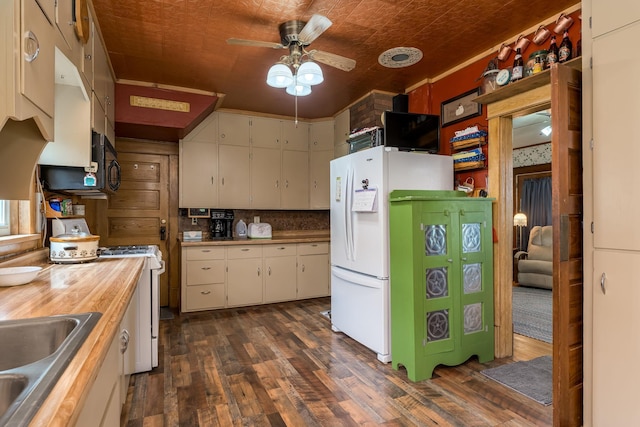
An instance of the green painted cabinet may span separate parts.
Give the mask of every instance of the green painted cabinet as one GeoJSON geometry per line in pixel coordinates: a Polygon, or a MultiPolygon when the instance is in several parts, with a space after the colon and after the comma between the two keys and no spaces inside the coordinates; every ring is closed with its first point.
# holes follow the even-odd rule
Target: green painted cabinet
{"type": "Polygon", "coordinates": [[[394,369],[405,366],[409,380],[416,381],[430,378],[435,367],[440,364],[457,365],[476,355],[481,363],[494,358],[492,199],[466,197],[466,193],[455,191],[421,191],[395,190],[390,195],[390,262],[391,316],[391,356],[394,369]]]}

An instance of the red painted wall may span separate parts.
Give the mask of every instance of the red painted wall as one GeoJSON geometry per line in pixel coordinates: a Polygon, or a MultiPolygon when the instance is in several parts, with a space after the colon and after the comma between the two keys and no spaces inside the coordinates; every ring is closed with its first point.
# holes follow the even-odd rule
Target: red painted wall
{"type": "MultiPolygon", "coordinates": [[[[419,87],[409,93],[409,111],[415,113],[436,114],[440,115],[442,101],[443,102],[478,87],[482,84],[482,75],[490,60],[497,56],[497,51],[434,83],[429,83],[419,87]]],[[[455,131],[462,130],[470,126],[478,125],[480,129],[487,130],[486,110],[483,106],[481,115],[442,128],[440,138],[440,154],[451,154],[450,140],[455,135],[455,131]]],[[[575,58],[578,41],[581,37],[581,10],[570,14],[574,22],[569,29],[569,34],[573,47],[573,54],[575,58]]],[[[477,171],[464,171],[456,173],[457,181],[463,182],[469,177],[474,178],[476,188],[484,188],[488,170],[479,170],[477,171]]],[[[551,40],[551,36],[541,45],[537,45],[532,41],[534,33],[524,34],[531,42],[522,54],[525,65],[531,53],[542,49],[547,50],[551,40]]],[[[512,66],[516,51],[512,51],[507,59],[499,65],[501,69],[512,66]]],[[[560,45],[562,38],[562,34],[556,36],[556,44],[560,45]]],[[[555,22],[546,26],[553,33],[555,22]]],[[[486,157],[487,144],[483,148],[486,157]]],[[[513,48],[513,43],[509,46],[513,48]]],[[[487,157],[487,162],[491,160],[487,157]]]]}

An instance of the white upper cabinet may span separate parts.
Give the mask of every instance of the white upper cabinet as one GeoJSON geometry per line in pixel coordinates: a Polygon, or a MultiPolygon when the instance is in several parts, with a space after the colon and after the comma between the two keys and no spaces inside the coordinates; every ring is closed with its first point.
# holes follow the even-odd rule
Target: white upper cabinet
{"type": "Polygon", "coordinates": [[[334,142],[334,120],[329,121],[313,122],[310,126],[310,151],[333,150],[334,142]]]}
{"type": "Polygon", "coordinates": [[[218,206],[218,145],[216,144],[218,131],[217,113],[212,113],[180,141],[179,176],[179,207],[184,208],[210,208],[218,206]]]}
{"type": "Polygon", "coordinates": [[[592,2],[592,37],[595,38],[613,30],[627,25],[640,20],[640,2],[636,0],[616,0],[613,5],[612,2],[600,1],[596,0],[592,2]]]}
{"type": "Polygon", "coordinates": [[[35,0],[12,1],[8,0],[0,3],[0,91],[4,95],[0,96],[0,124],[8,118],[20,120],[34,118],[43,136],[49,141],[53,139],[54,93],[54,50],[55,30],[35,0]]]}
{"type": "Polygon", "coordinates": [[[75,32],[74,12],[75,0],[55,0],[55,22],[62,36],[68,47],[72,49],[80,47],[75,32]]]}
{"type": "Polygon", "coordinates": [[[286,120],[282,122],[282,149],[287,150],[308,151],[309,141],[309,123],[303,122],[298,122],[296,125],[295,121],[286,120]]]}
{"type": "Polygon", "coordinates": [[[218,172],[219,178],[218,193],[219,207],[227,209],[245,209],[250,208],[250,152],[248,147],[220,144],[218,148],[219,164],[218,172]]]}
{"type": "Polygon", "coordinates": [[[330,209],[330,162],[333,157],[333,150],[324,150],[322,151],[313,151],[309,153],[309,169],[310,173],[309,186],[309,191],[310,209],[330,209]]]}
{"type": "Polygon", "coordinates": [[[283,150],[282,155],[281,209],[309,209],[309,190],[308,186],[309,178],[309,173],[308,152],[289,150],[283,150]]]}
{"type": "Polygon", "coordinates": [[[218,143],[227,145],[248,146],[250,145],[250,117],[245,115],[220,112],[218,113],[219,121],[218,129],[219,129],[218,143]]]}
{"type": "Polygon", "coordinates": [[[635,179],[635,170],[640,149],[640,136],[634,129],[634,124],[640,116],[640,79],[640,58],[636,55],[630,55],[640,37],[640,21],[620,31],[614,31],[593,40],[593,160],[594,175],[599,178],[593,180],[594,198],[594,243],[596,248],[640,250],[640,228],[637,224],[637,218],[640,213],[640,203],[633,195],[635,190],[631,186],[635,179]]]}
{"type": "Polygon", "coordinates": [[[252,147],[251,158],[251,207],[255,209],[276,209],[280,208],[280,196],[281,190],[280,186],[281,176],[281,153],[280,149],[257,147],[252,147]]]}
{"type": "Polygon", "coordinates": [[[252,117],[250,120],[250,131],[251,143],[253,147],[275,148],[280,149],[280,142],[282,135],[282,120],[262,117],[252,117]]]}

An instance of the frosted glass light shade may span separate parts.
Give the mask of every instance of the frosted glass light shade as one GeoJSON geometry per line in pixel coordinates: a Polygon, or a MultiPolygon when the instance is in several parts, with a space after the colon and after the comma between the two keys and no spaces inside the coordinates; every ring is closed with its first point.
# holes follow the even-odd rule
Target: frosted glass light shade
{"type": "Polygon", "coordinates": [[[288,86],[287,85],[286,91],[288,94],[296,96],[306,96],[310,94],[311,92],[311,88],[309,85],[303,84],[294,80],[294,83],[288,86]]]}
{"type": "Polygon", "coordinates": [[[286,92],[291,95],[298,96],[306,96],[310,94],[311,92],[311,87],[307,85],[299,84],[301,83],[297,83],[291,85],[286,88],[286,92]]]}
{"type": "Polygon", "coordinates": [[[318,64],[314,62],[309,61],[300,65],[300,66],[297,72],[297,77],[299,82],[308,85],[316,85],[322,83],[324,79],[322,71],[318,64]]]}
{"type": "Polygon", "coordinates": [[[269,85],[276,88],[284,88],[290,86],[294,80],[293,75],[289,67],[283,64],[275,64],[269,69],[266,82],[269,85]]]}

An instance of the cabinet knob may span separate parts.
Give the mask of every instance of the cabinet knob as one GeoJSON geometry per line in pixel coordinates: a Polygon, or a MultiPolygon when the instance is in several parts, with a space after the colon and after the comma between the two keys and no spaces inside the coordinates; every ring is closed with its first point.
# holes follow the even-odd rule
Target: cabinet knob
{"type": "Polygon", "coordinates": [[[86,60],[90,60],[92,59],[92,55],[90,54],[86,54],[85,57],[86,60]]]}
{"type": "Polygon", "coordinates": [[[271,267],[269,267],[268,270],[268,274],[270,277],[271,273],[271,267]]]}
{"type": "Polygon", "coordinates": [[[38,57],[39,53],[39,42],[36,35],[31,31],[27,31],[25,34],[24,57],[26,62],[32,62],[38,57]]]}
{"type": "Polygon", "coordinates": [[[260,276],[261,272],[261,270],[258,266],[257,271],[257,275],[260,276]]]}
{"type": "Polygon", "coordinates": [[[606,273],[603,272],[601,276],[600,284],[601,286],[601,290],[604,296],[605,294],[606,296],[606,273]]]}

